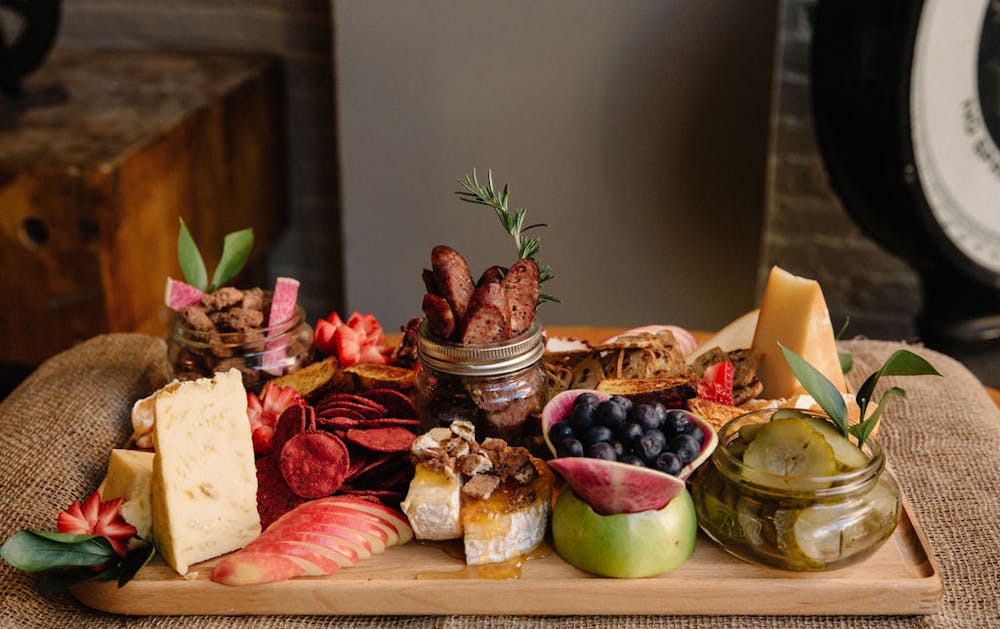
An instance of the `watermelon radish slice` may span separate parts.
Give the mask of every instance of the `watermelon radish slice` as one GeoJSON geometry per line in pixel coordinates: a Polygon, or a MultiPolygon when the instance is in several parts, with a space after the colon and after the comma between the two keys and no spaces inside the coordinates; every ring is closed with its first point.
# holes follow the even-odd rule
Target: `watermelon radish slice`
{"type": "Polygon", "coordinates": [[[283,334],[284,330],[276,330],[275,327],[291,319],[296,309],[297,295],[300,282],[294,278],[279,277],[276,281],[271,302],[267,334],[269,338],[278,334],[282,334],[282,338],[270,341],[266,345],[266,350],[262,362],[262,368],[269,373],[280,376],[284,370],[284,350],[288,343],[288,338],[283,334]]]}
{"type": "Polygon", "coordinates": [[[665,330],[671,331],[675,337],[683,354],[686,356],[691,353],[698,347],[698,343],[692,333],[686,329],[675,325],[649,325],[635,328],[634,328],[608,338],[601,342],[602,344],[611,343],[623,336],[628,336],[637,335],[642,333],[655,334],[665,330]]]}
{"type": "MultiPolygon", "coordinates": [[[[620,462],[581,457],[554,458],[548,462],[560,475],[579,497],[589,504],[594,511],[602,515],[637,512],[661,509],[685,489],[685,481],[701,463],[707,460],[718,443],[718,435],[708,422],[696,415],[688,413],[691,419],[701,425],[706,435],[705,442],[697,458],[682,469],[676,477],[654,469],[639,467],[620,462]]],[[[556,450],[549,437],[550,428],[569,414],[576,397],[586,391],[578,389],[565,391],[553,397],[543,410],[542,419],[542,433],[547,446],[555,456],[556,450]]],[[[599,391],[587,391],[594,394],[603,401],[611,396],[599,391]]]]}
{"type": "Polygon", "coordinates": [[[171,310],[178,311],[199,302],[206,295],[201,290],[184,282],[168,277],[165,289],[165,303],[171,310]]]}

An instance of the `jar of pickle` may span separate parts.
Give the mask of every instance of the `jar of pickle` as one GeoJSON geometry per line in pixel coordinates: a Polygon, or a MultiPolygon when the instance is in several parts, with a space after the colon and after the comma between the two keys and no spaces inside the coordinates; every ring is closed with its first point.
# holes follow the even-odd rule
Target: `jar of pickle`
{"type": "Polygon", "coordinates": [[[479,345],[466,345],[437,337],[430,332],[428,324],[425,320],[418,330],[418,353],[420,366],[416,377],[417,403],[424,429],[447,425],[456,419],[470,419],[476,426],[478,439],[491,436],[502,438],[513,444],[530,446],[533,439],[540,438],[539,416],[545,400],[546,377],[541,362],[544,347],[539,324],[535,321],[524,333],[508,340],[479,345]]]}
{"type": "Polygon", "coordinates": [[[702,466],[692,480],[692,493],[701,529],[731,554],[748,561],[795,571],[826,571],[854,564],[871,555],[891,536],[897,524],[901,507],[898,485],[885,468],[884,452],[876,439],[869,437],[860,449],[846,437],[823,415],[788,409],[771,409],[743,415],[727,423],[719,433],[719,443],[708,464],[702,466]],[[789,473],[782,473],[772,465],[759,465],[761,457],[785,457],[789,473]],[[765,443],[761,441],[762,429],[772,420],[802,419],[768,431],[765,443]],[[824,470],[823,474],[803,475],[803,471],[824,470]]]}

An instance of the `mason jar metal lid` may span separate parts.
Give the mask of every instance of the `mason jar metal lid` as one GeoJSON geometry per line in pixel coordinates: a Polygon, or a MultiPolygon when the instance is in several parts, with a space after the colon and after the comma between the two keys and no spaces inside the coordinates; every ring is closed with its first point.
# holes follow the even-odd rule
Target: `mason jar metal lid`
{"type": "Polygon", "coordinates": [[[420,325],[418,337],[418,353],[421,364],[436,370],[457,375],[488,376],[514,372],[530,366],[539,361],[544,352],[540,326],[537,321],[533,321],[529,329],[520,335],[505,341],[473,346],[434,338],[425,319],[420,325]]]}

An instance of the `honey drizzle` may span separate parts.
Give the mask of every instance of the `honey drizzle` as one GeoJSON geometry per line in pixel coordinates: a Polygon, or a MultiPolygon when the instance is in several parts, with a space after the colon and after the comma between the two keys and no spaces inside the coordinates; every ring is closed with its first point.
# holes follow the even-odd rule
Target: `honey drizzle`
{"type": "MultiPolygon", "coordinates": [[[[519,579],[522,575],[522,567],[527,561],[543,558],[552,554],[553,549],[549,541],[544,541],[532,550],[503,562],[478,565],[464,565],[456,570],[440,571],[431,571],[417,574],[416,578],[421,580],[448,579],[489,579],[496,580],[519,579]]],[[[465,559],[464,548],[460,540],[454,540],[440,544],[434,544],[450,557],[461,560],[464,564],[465,559]]]]}

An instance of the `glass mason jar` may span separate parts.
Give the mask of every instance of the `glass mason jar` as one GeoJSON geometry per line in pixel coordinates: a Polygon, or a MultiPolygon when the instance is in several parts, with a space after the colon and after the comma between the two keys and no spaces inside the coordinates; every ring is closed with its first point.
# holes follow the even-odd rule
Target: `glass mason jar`
{"type": "MultiPolygon", "coordinates": [[[[869,462],[858,468],[831,476],[791,477],[774,474],[745,466],[742,461],[742,450],[747,446],[739,433],[742,427],[769,422],[776,408],[740,416],[727,423],[719,432],[719,443],[708,464],[702,466],[692,480],[692,493],[700,526],[705,533],[730,553],[744,560],[796,571],[822,571],[840,568],[862,561],[878,549],[892,534],[898,522],[901,506],[898,485],[886,470],[883,451],[876,439],[869,437],[862,448],[869,462]]],[[[828,421],[823,415],[805,412],[809,415],[828,421]]]]}
{"type": "Polygon", "coordinates": [[[545,400],[546,376],[540,361],[545,348],[537,321],[524,333],[509,340],[473,346],[440,339],[430,332],[428,324],[425,320],[420,326],[418,334],[418,353],[420,365],[416,378],[417,402],[424,429],[450,424],[455,419],[470,419],[476,426],[478,439],[491,436],[502,438],[513,444],[534,446],[534,440],[540,441],[539,415],[545,400]]]}
{"type": "MultiPolygon", "coordinates": [[[[297,370],[310,363],[313,329],[305,320],[305,311],[297,304],[292,318],[276,325],[239,332],[202,331],[193,329],[180,316],[175,315],[167,337],[167,357],[170,376],[182,380],[211,377],[214,373],[236,368],[241,371],[244,385],[248,391],[259,393],[268,380],[297,370]]],[[[269,310],[273,292],[264,290],[265,313],[269,310]]]]}

